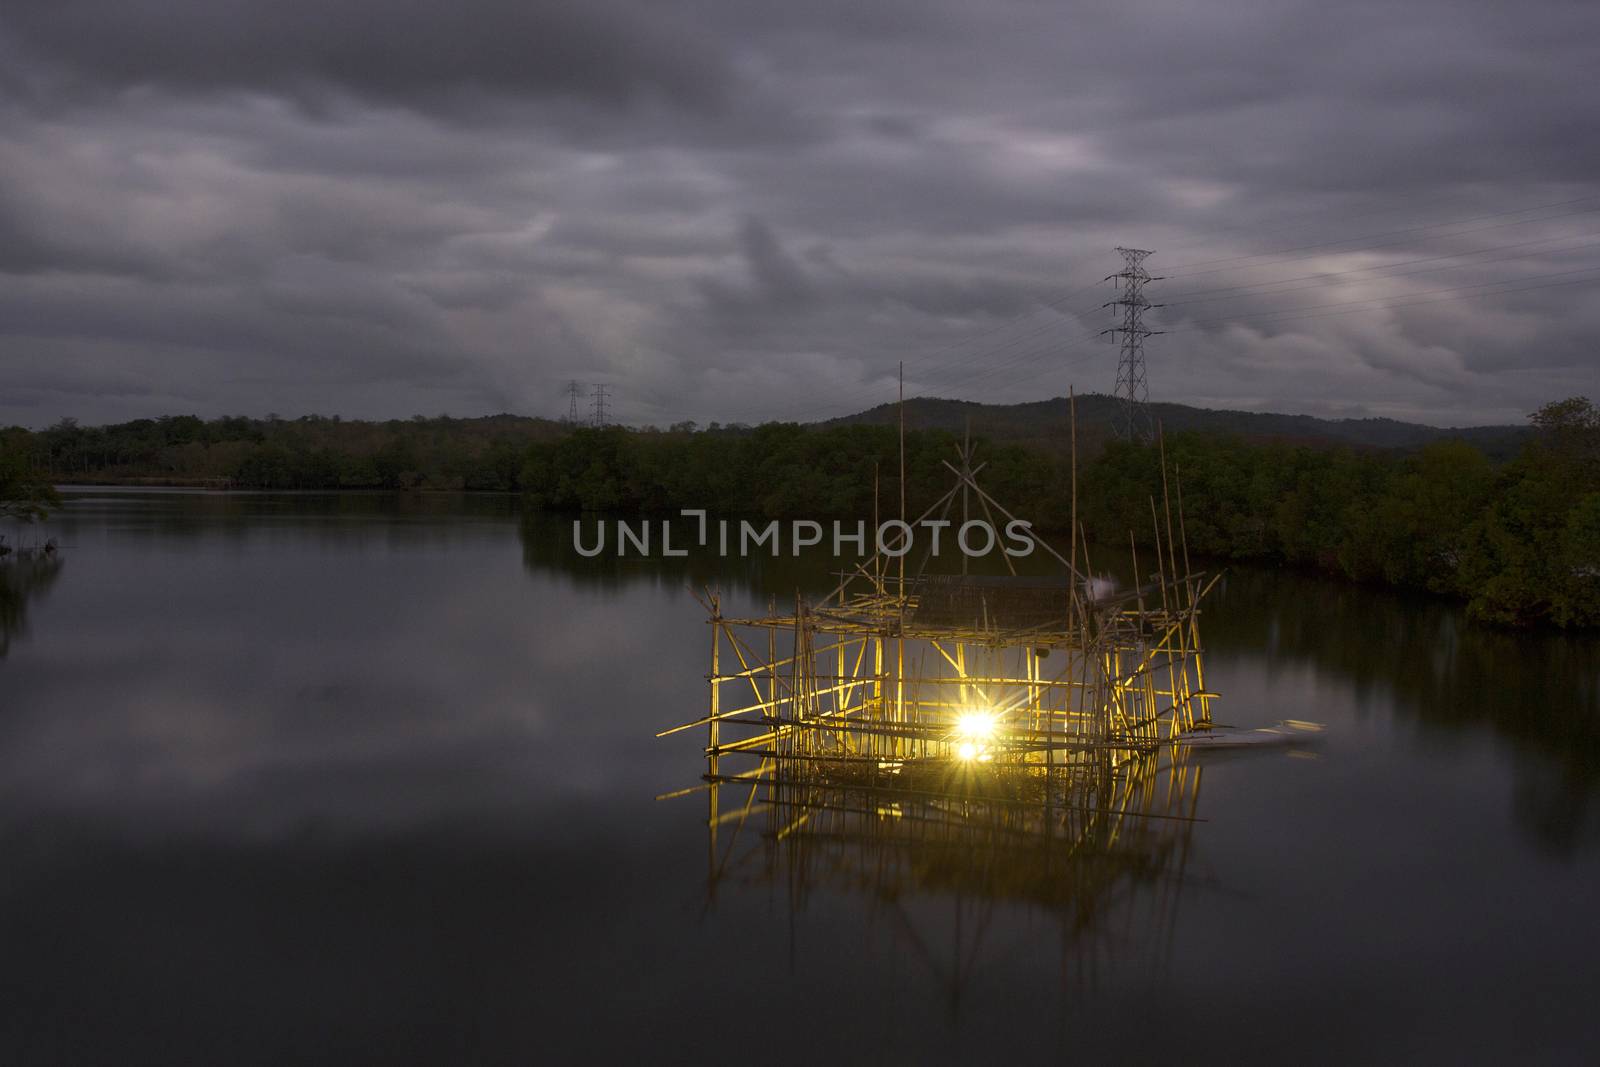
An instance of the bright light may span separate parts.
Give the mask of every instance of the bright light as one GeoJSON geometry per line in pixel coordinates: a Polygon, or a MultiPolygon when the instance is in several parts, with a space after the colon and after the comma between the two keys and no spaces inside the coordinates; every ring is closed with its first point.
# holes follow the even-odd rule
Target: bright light
{"type": "Polygon", "coordinates": [[[961,714],[957,721],[956,732],[958,736],[976,742],[986,741],[993,737],[996,725],[994,713],[990,712],[975,711],[961,714]]]}
{"type": "Polygon", "coordinates": [[[994,712],[986,710],[977,710],[962,713],[957,719],[954,735],[959,741],[956,750],[957,757],[964,761],[988,762],[994,758],[989,746],[996,732],[997,718],[994,712]]]}

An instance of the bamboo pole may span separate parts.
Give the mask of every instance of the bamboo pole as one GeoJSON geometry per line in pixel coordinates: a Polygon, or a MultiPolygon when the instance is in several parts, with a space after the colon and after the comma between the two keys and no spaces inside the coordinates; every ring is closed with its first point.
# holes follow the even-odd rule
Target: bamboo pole
{"type": "MultiPolygon", "coordinates": [[[[899,570],[896,685],[897,700],[896,718],[903,721],[905,714],[905,654],[904,642],[906,589],[905,582],[905,561],[906,551],[902,551],[898,558],[899,570]]],[[[899,365],[899,452],[900,474],[900,517],[903,532],[907,509],[905,432],[904,380],[902,360],[899,365]]]]}
{"type": "Polygon", "coordinates": [[[720,593],[712,593],[710,597],[712,609],[712,636],[710,694],[711,713],[708,728],[707,773],[713,784],[708,793],[708,876],[714,880],[717,863],[718,790],[715,780],[719,771],[719,761],[716,752],[719,745],[720,691],[720,653],[722,626],[720,593]]]}

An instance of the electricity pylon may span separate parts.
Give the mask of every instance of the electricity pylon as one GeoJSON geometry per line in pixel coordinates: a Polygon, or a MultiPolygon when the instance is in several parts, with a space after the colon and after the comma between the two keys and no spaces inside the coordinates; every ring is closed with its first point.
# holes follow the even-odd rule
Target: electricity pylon
{"type": "Polygon", "coordinates": [[[1145,310],[1163,305],[1151,304],[1142,292],[1146,283],[1162,279],[1151,277],[1141,264],[1152,251],[1120,247],[1115,250],[1123,255],[1126,264],[1121,272],[1108,276],[1106,280],[1115,280],[1121,294],[1120,298],[1106,303],[1103,307],[1120,307],[1122,317],[1119,325],[1100,332],[1121,335],[1121,348],[1118,366],[1115,395],[1121,402],[1116,431],[1127,441],[1148,441],[1153,434],[1149,412],[1143,346],[1144,338],[1160,333],[1143,327],[1142,315],[1145,310]]]}

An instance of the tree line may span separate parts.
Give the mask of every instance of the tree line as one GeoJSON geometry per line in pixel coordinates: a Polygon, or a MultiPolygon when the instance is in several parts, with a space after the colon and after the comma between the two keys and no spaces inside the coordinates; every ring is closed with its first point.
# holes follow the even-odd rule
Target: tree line
{"type": "Polygon", "coordinates": [[[32,434],[12,444],[23,451],[25,466],[53,482],[195,485],[272,490],[393,489],[515,490],[528,444],[564,433],[563,427],[554,421],[505,415],[466,419],[416,416],[408,420],[366,421],[311,415],[294,419],[229,417],[208,420],[184,414],[88,428],[69,418],[32,434]]]}
{"type": "MultiPolygon", "coordinates": [[[[1233,438],[1178,434],[1165,442],[1168,465],[1183,502],[1184,526],[1191,551],[1212,557],[1302,565],[1353,579],[1461,598],[1474,619],[1509,625],[1600,626],[1600,410],[1582,397],[1546,405],[1532,417],[1534,433],[1511,461],[1497,465],[1464,441],[1442,441],[1410,454],[1247,444],[1233,438]]],[[[1157,448],[1112,444],[1086,472],[1079,498],[1092,537],[1132,528],[1143,542],[1151,525],[1147,488],[1161,483],[1157,448]]]]}
{"type": "MultiPolygon", "coordinates": [[[[1472,617],[1506,625],[1600,626],[1600,410],[1581,396],[1547,405],[1532,416],[1532,433],[1511,461],[1497,463],[1464,441],[1441,441],[1411,452],[1269,443],[1205,431],[1170,434],[1160,446],[1109,442],[1078,465],[1078,518],[1090,542],[1119,552],[1130,534],[1144,547],[1152,543],[1151,499],[1161,493],[1162,451],[1192,554],[1307,567],[1355,579],[1465,599],[1472,617]]],[[[884,518],[899,515],[900,438],[896,427],[879,425],[812,427],[793,424],[652,430],[574,428],[546,420],[501,416],[478,419],[426,418],[372,422],[310,416],[294,420],[173,416],[88,429],[66,419],[44,431],[0,431],[0,509],[10,516],[36,516],[54,504],[51,483],[76,480],[219,484],[252,489],[442,489],[520,491],[531,507],[555,510],[668,511],[684,508],[767,518],[871,518],[876,505],[884,518]]],[[[977,454],[984,488],[1043,531],[1064,531],[1071,524],[1071,463],[1061,451],[980,443],[977,454]]],[[[907,511],[916,516],[950,486],[958,437],[943,430],[912,430],[905,437],[907,511]]]]}
{"type": "MultiPolygon", "coordinates": [[[[1410,453],[1256,442],[1235,436],[1193,432],[1170,435],[1160,445],[1111,442],[1078,466],[1077,515],[1089,542],[1120,553],[1130,535],[1146,549],[1155,542],[1151,502],[1162,508],[1162,455],[1190,552],[1205,557],[1308,567],[1361,581],[1458,597],[1476,619],[1507,625],[1600,626],[1600,410],[1583,397],[1549,404],[1532,416],[1534,432],[1511,461],[1497,464],[1470,443],[1446,439],[1410,453]]],[[[899,515],[899,437],[894,427],[860,425],[819,429],[771,423],[746,432],[646,435],[619,429],[584,430],[530,447],[520,482],[532,506],[558,510],[661,511],[688,508],[772,518],[871,517],[876,478],[883,517],[899,515]]],[[[1070,529],[1072,464],[1062,456],[1013,445],[979,449],[980,481],[989,493],[1044,532],[1070,529]]],[[[907,514],[918,515],[951,485],[956,436],[937,429],[906,434],[907,514]]]]}

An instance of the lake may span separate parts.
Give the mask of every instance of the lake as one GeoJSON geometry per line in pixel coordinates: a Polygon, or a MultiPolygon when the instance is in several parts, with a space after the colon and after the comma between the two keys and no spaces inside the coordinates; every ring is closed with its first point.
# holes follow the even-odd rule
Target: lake
{"type": "Polygon", "coordinates": [[[1298,718],[1326,726],[1303,747],[1199,756],[1180,866],[1059,909],[847,874],[799,884],[760,865],[709,880],[705,795],[655,800],[700,780],[704,734],[653,735],[704,713],[709,633],[689,586],[717,583],[730,613],[831,586],[828,559],[581,560],[571,549],[568,520],[522,515],[513,497],[74,490],[48,526],[10,530],[12,543],[54,535],[63,547],[55,565],[0,564],[0,946],[0,1062],[29,1063],[452,1063],[653,1062],[890,1063],[1194,1059],[1204,1062],[1592,1061],[1600,1044],[1600,927],[1591,910],[1600,900],[1600,638],[1496,633],[1467,624],[1457,606],[1285,572],[1230,569],[1206,606],[1207,676],[1219,721],[1249,727],[1298,718]]]}

